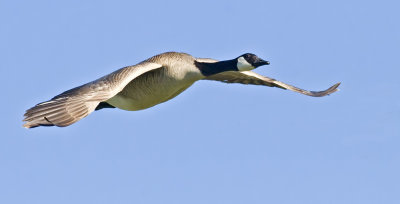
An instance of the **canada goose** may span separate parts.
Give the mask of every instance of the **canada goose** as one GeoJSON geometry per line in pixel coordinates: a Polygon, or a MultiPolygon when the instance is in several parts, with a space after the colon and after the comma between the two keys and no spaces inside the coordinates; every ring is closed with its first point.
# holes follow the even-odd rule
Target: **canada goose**
{"type": "Polygon", "coordinates": [[[195,58],[188,54],[175,52],[166,52],[152,57],[136,65],[122,68],[96,80],[64,92],[48,101],[40,103],[29,109],[24,113],[26,123],[23,126],[27,128],[31,128],[39,126],[57,126],[62,127],[70,125],[83,118],[95,110],[106,108],[118,108],[132,111],[145,109],[169,100],[181,93],[195,82],[199,80],[214,80],[229,83],[235,83],[261,85],[286,89],[310,96],[319,97],[327,95],[337,91],[338,83],[326,90],[317,92],[304,90],[258,74],[249,70],[255,69],[260,66],[269,64],[269,62],[261,59],[253,54],[247,53],[231,60],[221,61],[205,58],[195,58]]]}

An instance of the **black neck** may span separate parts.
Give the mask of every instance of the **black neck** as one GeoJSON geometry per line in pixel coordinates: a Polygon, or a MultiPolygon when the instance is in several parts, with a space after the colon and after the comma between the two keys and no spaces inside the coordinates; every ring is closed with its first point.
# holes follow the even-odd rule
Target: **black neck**
{"type": "Polygon", "coordinates": [[[213,63],[201,62],[199,62],[195,61],[195,65],[201,72],[204,76],[208,76],[216,74],[221,72],[230,71],[239,71],[237,67],[237,63],[236,59],[234,59],[232,60],[222,61],[213,63]]]}

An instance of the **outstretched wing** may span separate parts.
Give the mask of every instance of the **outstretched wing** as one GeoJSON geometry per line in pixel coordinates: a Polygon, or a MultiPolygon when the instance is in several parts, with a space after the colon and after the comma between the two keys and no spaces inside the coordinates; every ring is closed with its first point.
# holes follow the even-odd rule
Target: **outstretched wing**
{"type": "MultiPolygon", "coordinates": [[[[337,83],[329,88],[323,91],[310,91],[299,88],[276,80],[272,78],[266,77],[251,71],[241,71],[243,72],[235,71],[228,71],[206,77],[204,80],[214,80],[223,82],[228,83],[239,83],[244,84],[263,85],[272,87],[276,87],[293,91],[306,95],[316,97],[320,97],[325,96],[338,91],[338,87],[341,83],[337,83]]],[[[213,62],[217,62],[217,60],[210,59],[206,58],[199,58],[196,60],[203,62],[207,62],[211,63],[213,62]]]]}
{"type": "Polygon", "coordinates": [[[100,102],[105,101],[114,96],[119,92],[131,81],[142,74],[149,71],[163,67],[162,65],[149,62],[144,62],[137,65],[122,68],[110,74],[91,82],[64,92],[48,101],[40,103],[29,109],[24,113],[26,123],[23,126],[27,128],[31,128],[39,126],[58,126],[62,127],[70,125],[76,122],[94,111],[97,106],[100,102]]]}

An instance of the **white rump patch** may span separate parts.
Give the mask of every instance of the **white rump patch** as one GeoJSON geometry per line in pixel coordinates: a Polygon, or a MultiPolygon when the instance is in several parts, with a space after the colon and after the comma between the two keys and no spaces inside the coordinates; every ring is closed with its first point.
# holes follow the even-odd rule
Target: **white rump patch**
{"type": "Polygon", "coordinates": [[[238,58],[237,67],[239,71],[247,71],[255,69],[255,67],[254,67],[248,62],[247,61],[244,57],[240,57],[238,58]]]}

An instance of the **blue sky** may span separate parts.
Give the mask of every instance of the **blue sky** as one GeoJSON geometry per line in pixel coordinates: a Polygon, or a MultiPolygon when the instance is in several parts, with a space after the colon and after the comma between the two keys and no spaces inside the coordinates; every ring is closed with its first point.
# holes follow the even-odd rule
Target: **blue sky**
{"type": "Polygon", "coordinates": [[[400,48],[399,3],[395,1],[311,1],[136,1],[17,1],[0,1],[0,68],[2,92],[0,124],[3,130],[0,139],[0,203],[59,203],[219,203],[239,204],[244,203],[319,203],[386,203],[400,203],[400,107],[399,54],[400,48]],[[93,113],[86,118],[67,128],[38,128],[30,130],[22,128],[22,116],[25,110],[66,90],[93,80],[124,66],[135,64],[149,57],[165,51],[183,51],[198,57],[208,57],[221,60],[234,58],[249,51],[271,62],[270,66],[260,67],[257,72],[309,90],[322,90],[337,82],[342,82],[339,92],[323,98],[314,98],[275,88],[229,84],[201,80],[173,100],[143,111],[104,110],[93,113]]]}

